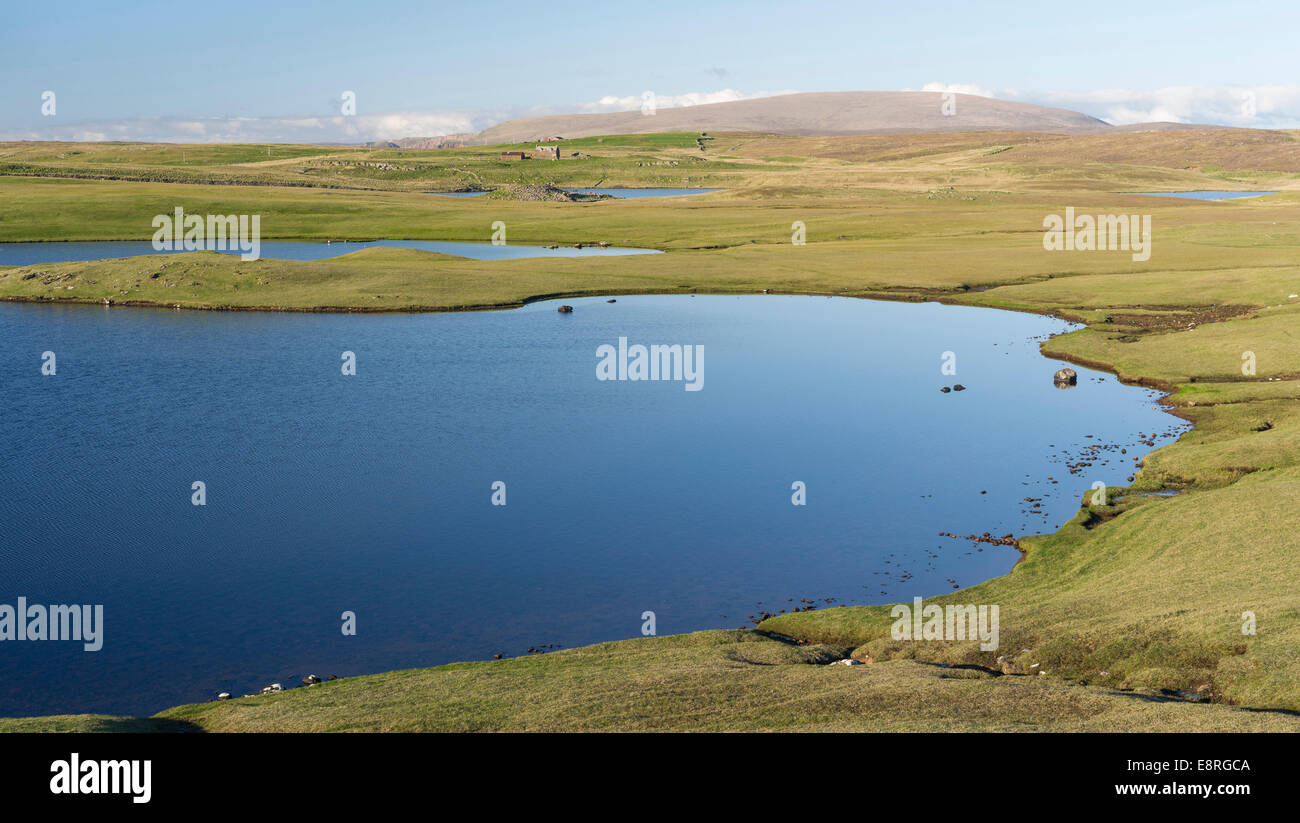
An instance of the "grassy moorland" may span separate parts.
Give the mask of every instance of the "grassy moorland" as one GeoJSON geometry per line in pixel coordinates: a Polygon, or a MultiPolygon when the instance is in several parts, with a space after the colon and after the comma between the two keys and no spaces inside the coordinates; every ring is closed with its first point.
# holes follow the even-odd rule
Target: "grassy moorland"
{"type": "MultiPolygon", "coordinates": [[[[548,295],[759,290],[919,299],[1059,314],[1086,325],[1043,344],[1046,352],[1170,390],[1170,410],[1196,423],[1178,442],[1146,456],[1129,489],[1112,489],[1106,507],[1087,504],[1055,534],[1021,536],[1026,559],[1005,576],[927,602],[1000,604],[1001,649],[983,653],[971,642],[892,642],[888,607],[836,608],[774,616],[754,631],[721,631],[624,641],[536,656],[357,677],[266,696],[179,707],[147,720],[93,716],[2,720],[0,730],[1000,730],[1300,730],[1300,609],[1293,570],[1300,561],[1300,228],[1300,143],[1290,133],[1225,131],[1065,136],[1001,134],[809,138],[720,134],[703,152],[717,177],[680,169],[697,147],[667,136],[610,138],[622,175],[605,184],[724,185],[728,191],[688,198],[582,203],[452,201],[408,190],[259,187],[0,176],[0,240],[148,238],[150,217],[181,205],[189,212],[262,213],[264,237],[486,239],[494,219],[507,222],[511,242],[606,242],[663,249],[667,254],[617,258],[478,261],[405,250],[374,249],[316,263],[239,259],[210,253],[0,269],[0,298],[176,305],[197,308],[421,310],[503,307],[548,295]],[[1128,252],[1046,252],[1042,245],[1042,218],[1068,206],[1080,213],[1152,214],[1155,247],[1149,261],[1135,263],[1128,252]],[[1119,191],[1198,189],[1280,189],[1270,197],[1218,203],[1140,197],[1119,191]],[[807,223],[808,244],[790,245],[790,224],[807,223]],[[1256,373],[1242,374],[1242,352],[1255,353],[1256,373]],[[1256,615],[1257,633],[1242,634],[1243,612],[1256,615]],[[870,665],[818,666],[846,655],[870,665]]],[[[480,177],[523,173],[493,160],[496,149],[411,153],[421,163],[474,166],[480,177]]],[[[300,174],[307,152],[258,175],[300,174]]],[[[566,185],[567,160],[547,164],[566,185]]],[[[225,160],[202,168],[224,175],[225,160]]]]}
{"type": "Polygon", "coordinates": [[[1,174],[46,178],[89,179],[399,191],[439,191],[476,190],[506,183],[551,182],[566,186],[629,185],[701,186],[704,181],[735,180],[745,169],[762,165],[722,161],[709,157],[709,140],[701,151],[694,135],[681,133],[601,137],[563,141],[564,161],[502,161],[501,151],[533,151],[536,143],[460,149],[422,150],[372,149],[332,146],[289,146],[278,144],[199,145],[137,144],[18,143],[0,144],[1,174]]]}

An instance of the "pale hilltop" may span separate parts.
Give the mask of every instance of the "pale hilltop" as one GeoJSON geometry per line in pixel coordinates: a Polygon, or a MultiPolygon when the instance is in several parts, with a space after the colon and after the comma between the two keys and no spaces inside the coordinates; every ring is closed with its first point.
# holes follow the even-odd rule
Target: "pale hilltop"
{"type": "Polygon", "coordinates": [[[1114,128],[1101,120],[1075,111],[963,94],[953,94],[948,110],[954,113],[945,115],[943,94],[936,92],[864,91],[801,93],[685,107],[658,108],[652,116],[636,111],[595,114],[568,114],[514,119],[483,130],[472,141],[484,145],[526,142],[554,137],[574,138],[616,134],[672,132],[755,132],[806,135],[853,135],[898,132],[1034,131],[1038,132],[1081,133],[1104,131],[1114,128]]]}

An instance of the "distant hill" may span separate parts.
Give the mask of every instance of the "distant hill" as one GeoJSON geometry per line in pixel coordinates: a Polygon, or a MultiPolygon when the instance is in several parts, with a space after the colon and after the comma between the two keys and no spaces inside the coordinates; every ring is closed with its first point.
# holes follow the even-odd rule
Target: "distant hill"
{"type": "Polygon", "coordinates": [[[963,94],[954,94],[955,114],[945,115],[941,108],[943,97],[939,92],[868,91],[803,93],[685,107],[661,108],[651,117],[638,111],[596,114],[552,115],[511,120],[486,129],[471,139],[474,144],[487,145],[537,141],[556,136],[572,138],[614,134],[690,131],[739,131],[803,135],[853,135],[898,132],[999,131],[1086,133],[1110,130],[1112,126],[1099,119],[1074,111],[963,94]]]}
{"type": "Polygon", "coordinates": [[[454,148],[476,144],[478,133],[461,133],[432,137],[409,137],[397,139],[377,141],[363,145],[368,148],[376,149],[391,148],[416,149],[454,148]]]}
{"type": "Polygon", "coordinates": [[[568,114],[512,119],[479,132],[430,137],[408,137],[368,143],[370,148],[406,148],[421,149],[540,142],[556,137],[573,138],[620,134],[675,132],[753,132],[775,134],[834,136],[909,133],[966,132],[994,131],[1052,133],[1070,135],[1116,132],[1157,131],[1225,128],[1221,126],[1160,122],[1113,126],[1102,120],[1076,111],[964,94],[954,94],[955,114],[943,114],[944,96],[938,92],[864,91],[801,93],[703,105],[659,109],[652,117],[637,111],[596,114],[568,114]]]}

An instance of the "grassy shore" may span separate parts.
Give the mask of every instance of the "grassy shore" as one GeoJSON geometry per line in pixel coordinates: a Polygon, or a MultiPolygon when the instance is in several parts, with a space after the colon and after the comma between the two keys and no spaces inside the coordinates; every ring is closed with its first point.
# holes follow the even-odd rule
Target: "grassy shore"
{"type": "MultiPolygon", "coordinates": [[[[0,730],[369,730],[746,729],[1161,730],[1300,729],[1300,619],[1292,584],[1300,547],[1300,274],[1297,270],[1300,146],[1292,134],[1224,131],[1113,135],[1091,138],[1009,135],[949,135],[822,139],[720,134],[707,152],[729,191],[681,199],[576,203],[476,202],[411,192],[0,177],[0,240],[148,238],[149,217],[181,205],[189,212],[263,213],[263,237],[487,240],[493,220],[506,220],[512,242],[595,242],[664,249],[667,254],[614,258],[477,261],[407,250],[371,249],[320,262],[254,261],[208,253],[0,269],[0,298],[245,309],[348,310],[446,310],[513,306],[542,296],[648,292],[781,292],[920,299],[1057,314],[1087,325],[1043,344],[1046,352],[1169,390],[1172,410],[1196,424],[1178,442],[1147,456],[1129,489],[1112,489],[1107,506],[1086,505],[1056,534],[1021,537],[1026,557],[1009,575],[928,602],[1001,604],[1002,648],[984,653],[972,643],[901,643],[890,640],[888,607],[837,608],[772,617],[755,632],[722,631],[624,641],[539,656],[352,678],[268,696],[180,707],[148,720],[88,717],[0,720],[0,730]],[[1149,261],[1135,263],[1127,252],[1045,252],[1041,219],[1068,206],[1080,213],[1152,214],[1155,246],[1149,261]],[[1278,196],[1219,203],[1140,197],[1117,192],[1184,188],[1280,189],[1278,196]],[[807,223],[808,245],[790,244],[792,221],[807,223]],[[868,666],[818,666],[848,654],[868,666]],[[1241,373],[1243,351],[1255,353],[1256,374],[1241,373]],[[1245,611],[1256,615],[1257,634],[1242,634],[1245,611]]],[[[659,136],[617,139],[631,159],[617,182],[665,185],[661,163],[698,150],[659,136]]],[[[465,156],[426,153],[449,167],[465,156]]]]}
{"type": "Polygon", "coordinates": [[[466,663],[340,680],[272,695],[179,707],[147,720],[93,716],[0,720],[0,731],[100,731],[315,732],[338,731],[1028,731],[1296,730],[1300,722],[1288,715],[1216,705],[1196,705],[1149,694],[1070,684],[1048,677],[995,677],[985,672],[903,660],[852,667],[822,665],[848,651],[843,647],[789,644],[751,632],[711,631],[625,641],[506,661],[466,663]]]}

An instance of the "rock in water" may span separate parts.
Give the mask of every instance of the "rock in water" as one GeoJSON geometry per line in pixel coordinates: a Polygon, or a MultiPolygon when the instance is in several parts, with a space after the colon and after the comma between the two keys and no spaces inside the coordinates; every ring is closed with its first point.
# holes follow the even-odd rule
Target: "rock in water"
{"type": "Polygon", "coordinates": [[[557,310],[560,313],[573,313],[573,307],[569,305],[560,305],[557,310]]]}
{"type": "Polygon", "coordinates": [[[1077,384],[1077,374],[1072,368],[1063,368],[1054,373],[1054,383],[1059,388],[1073,386],[1077,384]]]}

